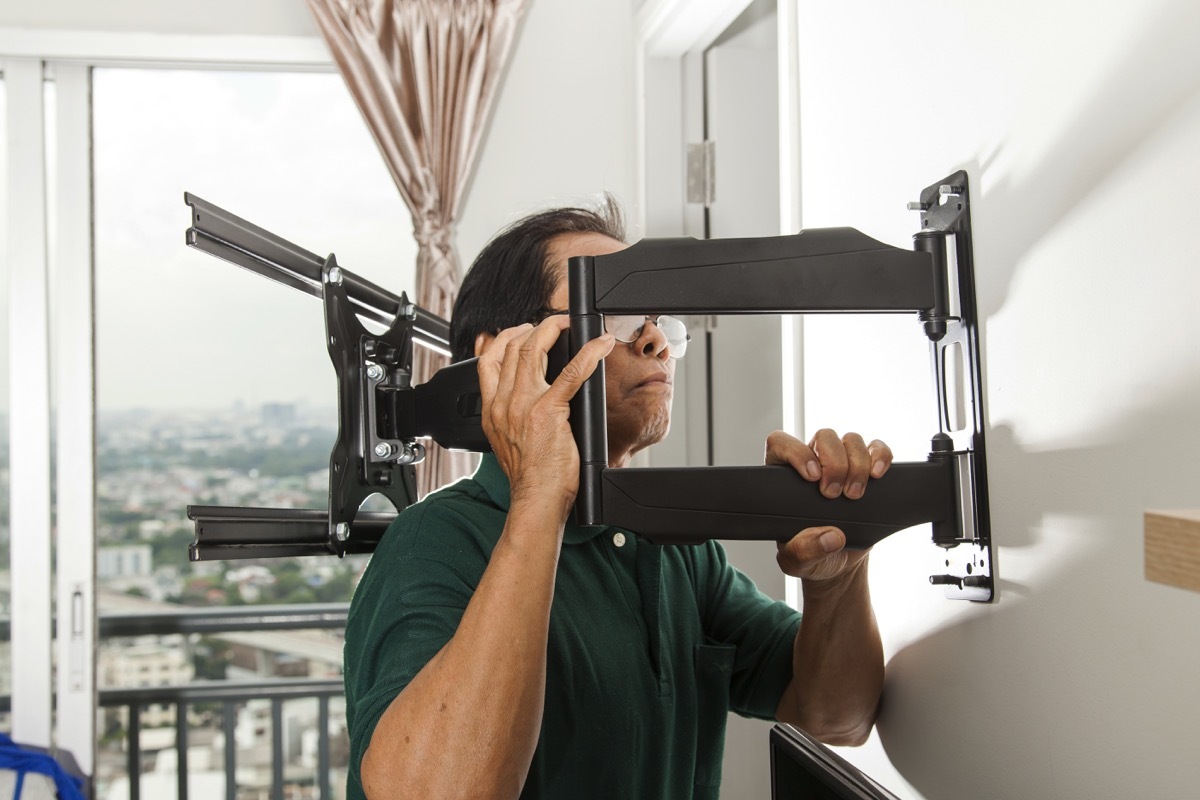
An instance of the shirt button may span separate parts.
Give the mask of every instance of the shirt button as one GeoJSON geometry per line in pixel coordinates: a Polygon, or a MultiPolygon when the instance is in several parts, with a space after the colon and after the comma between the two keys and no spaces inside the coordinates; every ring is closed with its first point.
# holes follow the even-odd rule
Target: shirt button
{"type": "Polygon", "coordinates": [[[616,532],[613,537],[613,544],[617,547],[621,547],[625,544],[626,540],[625,534],[621,532],[616,532]]]}

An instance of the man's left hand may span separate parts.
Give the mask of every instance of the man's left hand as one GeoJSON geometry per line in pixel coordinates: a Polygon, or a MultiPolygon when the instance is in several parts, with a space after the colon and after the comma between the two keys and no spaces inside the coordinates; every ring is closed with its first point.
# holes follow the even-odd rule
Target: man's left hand
{"type": "MultiPolygon", "coordinates": [[[[766,464],[790,465],[806,480],[819,483],[821,493],[828,498],[843,496],[852,500],[862,497],[866,490],[869,479],[883,477],[892,462],[892,451],[879,439],[867,444],[858,433],[848,433],[840,437],[831,429],[821,429],[808,444],[779,430],[768,437],[766,445],[766,464]]],[[[868,550],[846,551],[844,533],[833,525],[805,529],[790,540],[778,542],[777,560],[784,573],[810,581],[823,581],[842,577],[856,571],[866,558],[868,550]]]]}

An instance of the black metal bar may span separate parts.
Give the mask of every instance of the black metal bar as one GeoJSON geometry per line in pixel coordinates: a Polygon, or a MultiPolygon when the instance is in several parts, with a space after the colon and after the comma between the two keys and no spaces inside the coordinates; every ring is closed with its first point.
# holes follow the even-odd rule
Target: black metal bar
{"type": "Polygon", "coordinates": [[[894,463],[886,476],[872,481],[871,491],[858,500],[822,497],[818,484],[805,481],[793,468],[781,466],[742,467],[630,468],[603,471],[603,523],[632,531],[661,544],[689,544],[715,538],[735,540],[786,540],[805,528],[832,524],[845,531],[848,548],[863,549],[900,530],[922,523],[941,521],[953,513],[956,481],[953,461],[894,463]]]}
{"type": "Polygon", "coordinates": [[[922,319],[927,337],[935,342],[944,337],[948,318],[948,307],[947,278],[945,262],[945,232],[923,230],[914,236],[914,248],[931,256],[933,265],[934,287],[934,304],[930,309],[921,312],[920,318],[922,319]]]}
{"type": "Polygon", "coordinates": [[[275,698],[286,699],[319,696],[337,696],[344,693],[344,685],[342,679],[274,679],[255,681],[197,681],[181,686],[135,687],[103,689],[99,691],[99,704],[102,708],[134,704],[187,702],[192,704],[206,702],[241,701],[250,698],[271,699],[275,698]]]}
{"type": "MultiPolygon", "coordinates": [[[[325,509],[267,509],[217,506],[187,506],[188,517],[196,522],[196,541],[189,546],[189,558],[194,561],[239,558],[269,558],[285,556],[328,555],[337,554],[329,541],[329,511],[325,509]]],[[[344,543],[344,553],[371,553],[396,514],[362,511],[349,525],[348,537],[344,543]]]]}
{"type": "Polygon", "coordinates": [[[924,311],[934,306],[934,274],[928,254],[886,245],[854,229],[845,227],[807,230],[791,236],[733,239],[645,239],[624,250],[595,258],[592,275],[594,310],[603,313],[634,313],[648,311],[699,314],[784,313],[892,313],[924,311]]]}
{"type": "Polygon", "coordinates": [[[705,410],[706,450],[706,465],[715,467],[715,413],[714,402],[715,398],[714,365],[714,337],[711,330],[705,330],[705,410]]]}
{"type": "Polygon", "coordinates": [[[329,800],[332,796],[329,777],[330,767],[329,720],[329,697],[322,696],[317,699],[318,705],[318,725],[319,729],[318,742],[318,765],[317,784],[320,800],[329,800]]]}
{"type": "MultiPolygon", "coordinates": [[[[317,297],[323,295],[322,274],[325,259],[190,193],[184,193],[185,203],[192,207],[192,226],[187,230],[186,240],[188,244],[255,272],[263,276],[317,297]]],[[[358,313],[387,325],[406,309],[400,297],[349,271],[342,270],[342,278],[348,294],[358,313]]],[[[448,328],[443,329],[437,324],[441,320],[425,313],[420,326],[426,335],[440,342],[443,349],[448,342],[448,328]]]]}
{"type": "Polygon", "coordinates": [[[237,800],[236,759],[236,725],[237,705],[231,701],[225,701],[223,705],[223,727],[225,740],[224,747],[225,783],[226,789],[225,794],[226,800],[237,800]]]}
{"type": "MultiPolygon", "coordinates": [[[[401,460],[392,457],[393,450],[405,444],[381,436],[372,413],[378,381],[370,379],[368,359],[373,360],[387,372],[390,380],[398,380],[412,368],[412,339],[407,317],[395,319],[382,333],[370,334],[355,314],[347,312],[349,290],[342,280],[330,279],[325,285],[323,300],[325,312],[327,348],[337,377],[339,422],[338,435],[330,455],[327,543],[333,553],[340,556],[346,551],[353,533],[350,529],[363,502],[373,494],[384,495],[398,512],[418,500],[413,459],[401,460]],[[386,452],[379,454],[377,446],[385,446],[386,452]]],[[[330,276],[338,269],[332,255],[326,260],[325,273],[330,276]]]]}
{"type": "Polygon", "coordinates": [[[396,432],[399,438],[428,436],[443,447],[478,452],[490,452],[491,446],[483,432],[481,420],[482,402],[478,378],[478,359],[474,358],[439,369],[426,383],[415,386],[411,392],[395,393],[394,402],[404,406],[402,415],[398,407],[396,415],[399,426],[396,432]]]}
{"type": "MultiPolygon", "coordinates": [[[[962,213],[954,228],[957,266],[961,300],[961,314],[966,334],[972,398],[972,423],[971,448],[974,455],[972,466],[977,535],[986,542],[990,552],[990,516],[986,464],[984,391],[982,368],[982,354],[973,258],[973,235],[969,213],[962,213]]],[[[966,172],[960,172],[951,178],[961,182],[963,211],[968,204],[966,172]]]]}
{"type": "Polygon", "coordinates": [[[187,704],[179,701],[176,705],[176,722],[175,726],[176,736],[175,746],[177,758],[177,768],[176,772],[177,784],[177,797],[181,800],[187,800],[188,794],[188,766],[187,762],[188,746],[187,704]]]}
{"type": "MultiPolygon", "coordinates": [[[[130,786],[130,800],[139,800],[140,796],[141,755],[140,744],[140,704],[136,702],[124,703],[128,708],[128,743],[127,770],[130,786]]],[[[112,705],[119,705],[123,703],[115,703],[112,705]]]]}
{"type": "Polygon", "coordinates": [[[449,321],[431,313],[418,306],[412,305],[411,310],[413,322],[413,332],[415,340],[432,347],[438,348],[449,352],[449,321]]]}
{"type": "MultiPolygon", "coordinates": [[[[344,627],[349,603],[326,603],[322,604],[266,605],[208,608],[192,608],[180,606],[178,611],[152,613],[104,614],[99,617],[99,634],[100,638],[178,633],[212,633],[236,631],[318,629],[339,629],[344,627]]],[[[363,514],[364,536],[376,529],[380,536],[394,516],[390,514],[363,514]]],[[[256,511],[240,507],[196,507],[196,509],[213,509],[215,513],[256,511]]],[[[0,618],[0,641],[6,640],[10,623],[9,618],[0,618]]],[[[10,696],[2,695],[0,699],[0,713],[9,711],[10,696]]],[[[273,515],[284,513],[288,510],[263,509],[273,515]]],[[[56,631],[57,618],[51,618],[51,635],[56,631]]],[[[324,510],[312,510],[310,514],[325,515],[324,510]]]]}
{"type": "MultiPolygon", "coordinates": [[[[570,401],[570,421],[580,459],[580,483],[575,502],[575,521],[582,525],[600,524],[602,514],[600,477],[608,462],[607,439],[607,412],[605,404],[605,371],[602,361],[570,401]]],[[[587,342],[603,334],[603,319],[597,312],[594,300],[594,257],[570,257],[568,264],[570,327],[569,356],[573,359],[587,342]]]]}
{"type": "Polygon", "coordinates": [[[274,800],[283,800],[284,768],[282,698],[272,698],[272,788],[271,795],[274,800]]]}
{"type": "Polygon", "coordinates": [[[106,614],[99,618],[99,634],[101,638],[181,633],[186,634],[194,633],[205,634],[240,631],[326,629],[339,629],[345,627],[349,603],[325,603],[293,606],[283,605],[240,606],[211,608],[181,608],[177,611],[150,613],[106,614]]]}
{"type": "Polygon", "coordinates": [[[957,499],[959,520],[953,531],[934,527],[934,542],[946,550],[947,574],[931,576],[931,582],[944,584],[947,597],[983,601],[993,600],[994,563],[990,532],[990,514],[987,484],[984,398],[980,335],[973,257],[969,180],[966,171],[959,171],[924,189],[916,206],[921,209],[922,234],[936,233],[943,258],[948,255],[947,239],[953,235],[957,287],[958,315],[948,317],[944,336],[931,342],[932,367],[938,406],[939,435],[951,443],[944,446],[963,474],[957,499]],[[961,348],[972,408],[964,429],[956,430],[950,424],[948,409],[951,390],[946,372],[947,360],[955,356],[954,347],[961,348]]]}

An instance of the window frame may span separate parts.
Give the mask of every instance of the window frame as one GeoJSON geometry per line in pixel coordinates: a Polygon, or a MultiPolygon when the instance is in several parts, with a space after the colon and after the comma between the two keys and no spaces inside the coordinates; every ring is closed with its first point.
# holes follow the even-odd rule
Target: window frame
{"type": "Polygon", "coordinates": [[[9,320],[10,440],[10,476],[10,563],[22,566],[13,572],[11,649],[23,655],[12,676],[12,733],[21,742],[71,752],[86,776],[95,773],[97,711],[95,336],[91,115],[91,74],[94,67],[335,72],[326,44],[318,37],[205,35],[0,28],[0,66],[7,94],[8,244],[3,266],[10,288],[5,314],[9,320]],[[47,80],[55,82],[56,139],[53,152],[47,152],[44,95],[47,80]],[[51,431],[57,430],[56,499],[51,505],[51,431]],[[51,565],[52,520],[58,522],[57,564],[51,565]],[[57,597],[59,638],[52,639],[52,597],[57,597]],[[49,675],[57,661],[57,705],[49,675]],[[53,728],[54,717],[72,722],[53,728]],[[52,162],[54,185],[46,182],[52,162]],[[51,397],[52,375],[58,403],[51,397]]]}

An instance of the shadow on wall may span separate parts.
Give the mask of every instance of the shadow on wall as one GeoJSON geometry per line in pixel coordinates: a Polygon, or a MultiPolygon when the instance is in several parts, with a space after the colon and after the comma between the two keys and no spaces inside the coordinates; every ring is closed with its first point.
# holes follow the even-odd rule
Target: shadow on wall
{"type": "MultiPolygon", "coordinates": [[[[994,463],[1020,464],[1019,474],[1005,474],[1001,493],[992,490],[993,526],[1009,560],[1034,546],[1054,563],[1038,564],[1051,578],[1039,581],[1036,591],[1000,581],[1001,604],[939,630],[901,650],[890,660],[878,731],[891,763],[927,800],[1028,797],[1166,797],[1200,776],[1194,761],[1195,735],[1187,721],[1200,704],[1200,650],[1190,644],[1177,650],[1170,631],[1194,637],[1196,628],[1171,628],[1171,619],[1196,615],[1200,598],[1144,582],[1140,509],[1195,495],[1195,474],[1154,471],[1164,453],[1200,453],[1200,428],[1194,423],[1200,375],[1161,403],[1144,409],[1129,436],[1086,447],[1038,453],[1022,452],[1007,427],[992,431],[989,446],[994,463]],[[1052,518],[1055,542],[1034,541],[1052,518]],[[1047,776],[1057,776],[1065,785],[1046,786],[1047,776]],[[1145,720],[1167,721],[1147,731],[1145,720]],[[1128,484],[1129,493],[1112,490],[1128,484]]],[[[997,569],[1003,579],[1005,563],[998,554],[997,569]]]]}
{"type": "MultiPolygon", "coordinates": [[[[987,319],[1002,308],[1019,265],[1026,253],[1108,177],[1134,150],[1168,120],[1183,103],[1200,89],[1200,47],[1196,47],[1196,33],[1200,28],[1200,10],[1194,0],[1177,0],[1164,6],[1101,84],[1102,90],[1091,99],[1041,164],[1026,172],[1022,181],[1003,180],[989,185],[984,200],[987,215],[986,240],[981,242],[977,223],[975,249],[987,253],[977,281],[981,319],[987,319]]],[[[1153,198],[1130,198],[1130,225],[1153,223],[1153,198]]]]}
{"type": "MultiPolygon", "coordinates": [[[[1148,392],[1147,405],[1080,448],[1025,452],[1013,429],[988,428],[992,531],[1005,552],[996,554],[1001,605],[970,614],[899,651],[888,664],[887,687],[877,728],[892,765],[927,799],[1039,797],[1177,797],[1180,787],[1200,782],[1200,768],[1194,764],[1195,734],[1187,723],[1200,707],[1200,648],[1196,643],[1196,597],[1144,582],[1141,509],[1172,506],[1196,494],[1196,470],[1178,470],[1200,451],[1200,427],[1195,424],[1200,377],[1192,368],[1173,389],[1148,392]],[[1005,582],[1005,563],[1039,558],[1039,563],[1022,563],[1025,573],[1042,574],[1035,587],[1005,582]]],[[[986,320],[1003,308],[1020,264],[1031,251],[1200,91],[1200,49],[1194,46],[1200,11],[1193,0],[1176,0],[1153,17],[1044,161],[1018,181],[997,181],[975,200],[980,315],[986,320]]],[[[1152,227],[1155,197],[1129,197],[1130,227],[1152,227]]]]}

